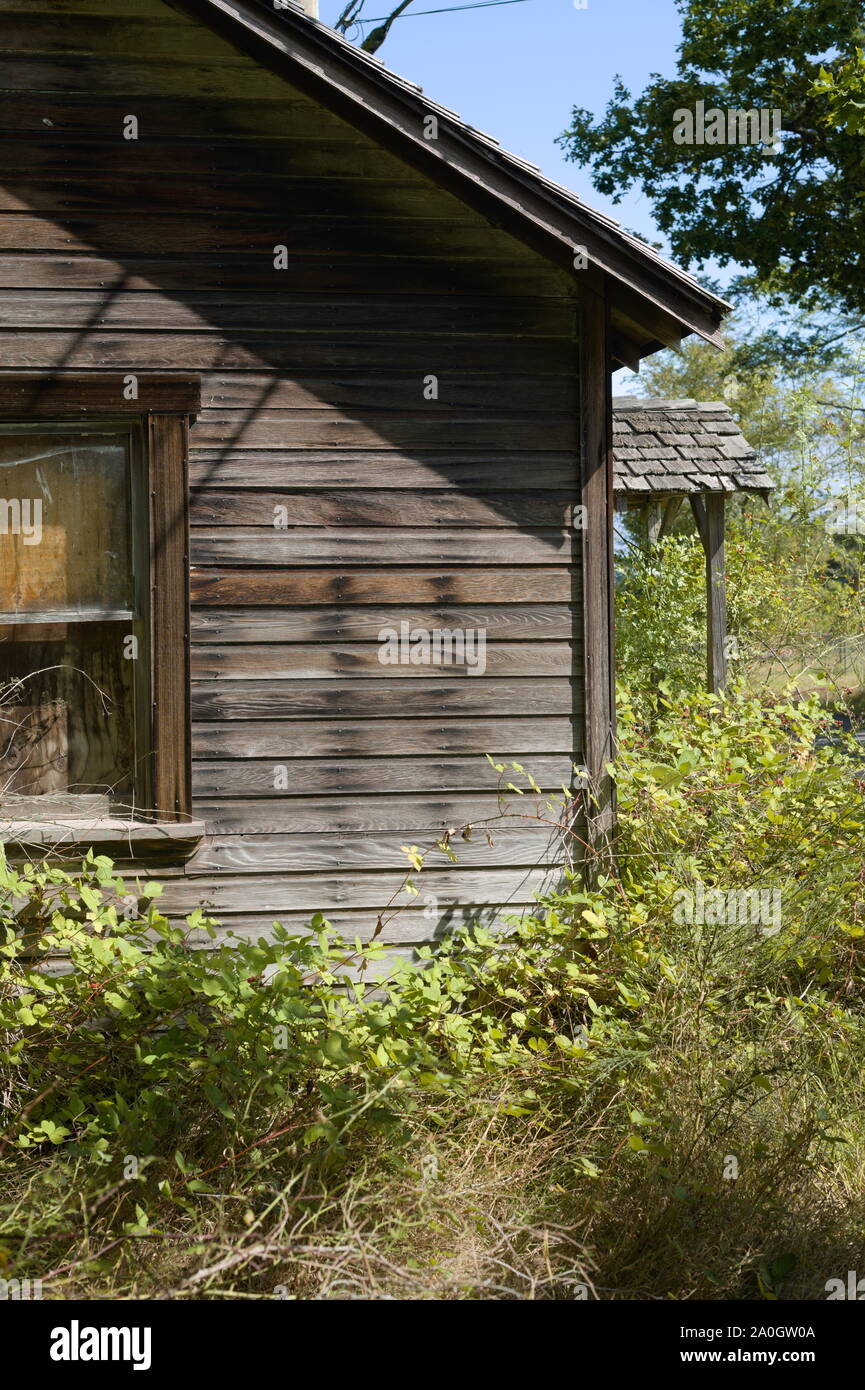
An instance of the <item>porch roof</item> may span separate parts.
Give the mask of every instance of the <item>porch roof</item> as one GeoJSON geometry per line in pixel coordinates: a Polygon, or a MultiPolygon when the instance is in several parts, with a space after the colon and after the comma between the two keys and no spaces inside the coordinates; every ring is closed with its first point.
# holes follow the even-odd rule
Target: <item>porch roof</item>
{"type": "Polygon", "coordinates": [[[700,402],[691,399],[671,400],[654,398],[616,397],[613,401],[613,445],[615,492],[630,505],[643,505],[663,496],[726,492],[755,492],[767,497],[774,485],[734,419],[730,407],[722,401],[700,402]]]}

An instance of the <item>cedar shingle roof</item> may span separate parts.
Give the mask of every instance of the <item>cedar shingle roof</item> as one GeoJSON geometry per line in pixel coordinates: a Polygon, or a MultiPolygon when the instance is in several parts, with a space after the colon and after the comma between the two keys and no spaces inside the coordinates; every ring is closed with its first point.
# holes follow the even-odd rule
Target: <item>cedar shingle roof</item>
{"type": "Polygon", "coordinates": [[[637,501],[647,501],[654,494],[684,494],[724,490],[728,492],[754,491],[766,495],[774,487],[752,447],[746,442],[726,403],[620,397],[613,399],[613,444],[615,491],[637,501]]]}

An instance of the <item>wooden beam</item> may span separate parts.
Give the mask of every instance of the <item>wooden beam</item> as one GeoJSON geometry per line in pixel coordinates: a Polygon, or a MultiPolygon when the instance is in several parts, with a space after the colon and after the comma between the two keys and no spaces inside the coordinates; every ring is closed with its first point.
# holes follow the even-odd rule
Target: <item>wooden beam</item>
{"type": "Polygon", "coordinates": [[[641,349],[635,341],[619,330],[611,334],[610,344],[613,361],[618,365],[626,367],[635,373],[639,373],[641,362],[641,349]]]}
{"type": "Polygon", "coordinates": [[[682,498],[679,496],[673,496],[668,499],[665,504],[659,534],[659,539],[664,538],[671,530],[680,509],[682,498]]]}
{"type": "Polygon", "coordinates": [[[704,498],[691,496],[691,505],[697,523],[706,557],[707,629],[707,677],[709,690],[717,694],[725,687],[727,679],[727,665],[726,646],[727,631],[724,538],[725,494],[721,492],[707,493],[704,498]]]}
{"type": "Polygon", "coordinates": [[[580,305],[580,365],[581,491],[585,522],[582,532],[585,711],[585,753],[590,782],[591,803],[588,809],[587,839],[596,855],[606,855],[615,818],[614,783],[605,769],[615,755],[613,522],[612,401],[608,363],[609,301],[588,292],[580,305]]]}
{"type": "Polygon", "coordinates": [[[660,502],[653,501],[646,508],[647,532],[648,545],[652,546],[656,544],[660,538],[663,514],[660,502]]]}
{"type": "Polygon", "coordinates": [[[196,415],[200,407],[201,389],[199,376],[146,372],[104,372],[72,373],[53,369],[46,372],[0,372],[0,414],[45,416],[54,414],[63,416],[91,414],[140,416],[152,412],[196,415]]]}
{"type": "Polygon", "coordinates": [[[189,612],[188,473],[188,420],[184,415],[149,415],[148,420],[148,444],[151,538],[151,615],[153,766],[152,793],[153,809],[165,820],[188,819],[191,808],[191,752],[189,612]]]}
{"type": "Polygon", "coordinates": [[[692,493],[689,498],[692,512],[694,517],[701,540],[705,549],[707,541],[706,538],[706,519],[704,502],[702,497],[692,493]]]}
{"type": "Polygon", "coordinates": [[[649,502],[643,501],[639,509],[646,514],[648,545],[654,545],[670,532],[680,507],[682,498],[678,496],[662,496],[654,496],[649,502]]]}

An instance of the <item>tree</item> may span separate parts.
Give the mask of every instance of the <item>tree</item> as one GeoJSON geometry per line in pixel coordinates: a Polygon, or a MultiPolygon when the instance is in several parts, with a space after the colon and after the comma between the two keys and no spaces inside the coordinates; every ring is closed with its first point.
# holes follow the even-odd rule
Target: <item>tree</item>
{"type": "Polygon", "coordinates": [[[859,490],[865,485],[865,413],[861,410],[865,383],[865,334],[847,335],[830,367],[820,358],[786,354],[778,347],[773,354],[766,344],[767,333],[776,334],[779,345],[785,341],[787,326],[781,319],[772,330],[765,329],[765,307],[758,302],[743,301],[725,325],[725,341],[721,350],[693,337],[685,341],[679,350],[661,353],[644,360],[634,382],[641,395],[726,401],[744,434],[782,489],[788,485],[792,475],[811,479],[812,505],[842,480],[859,490]]]}
{"type": "Polygon", "coordinates": [[[690,265],[737,263],[750,269],[752,281],[778,305],[787,297],[813,310],[834,302],[853,314],[865,312],[865,260],[857,250],[865,241],[865,79],[862,0],[677,0],[683,19],[683,36],[674,77],[653,74],[647,88],[634,100],[619,76],[603,118],[596,121],[589,110],[574,108],[570,128],[558,139],[570,159],[589,164],[597,191],[618,200],[631,185],[639,184],[652,202],[657,224],[669,237],[674,257],[690,265]],[[695,112],[700,100],[706,111],[781,112],[779,140],[750,143],[683,143],[683,111],[695,112]]]}

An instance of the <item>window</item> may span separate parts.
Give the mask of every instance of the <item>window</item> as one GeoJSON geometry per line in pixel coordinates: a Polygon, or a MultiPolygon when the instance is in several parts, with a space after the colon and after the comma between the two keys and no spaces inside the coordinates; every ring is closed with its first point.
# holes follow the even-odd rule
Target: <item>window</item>
{"type": "Polygon", "coordinates": [[[138,820],[188,820],[190,812],[187,454],[188,417],[197,402],[197,385],[175,378],[134,378],[137,395],[127,403],[122,378],[0,378],[0,820],[44,822],[72,817],[122,824],[138,820]]]}
{"type": "Polygon", "coordinates": [[[45,424],[35,427],[0,424],[0,731],[0,792],[8,806],[23,797],[31,813],[50,813],[52,805],[73,795],[101,801],[108,812],[132,815],[149,803],[149,622],[146,505],[139,430],[45,424]]]}

